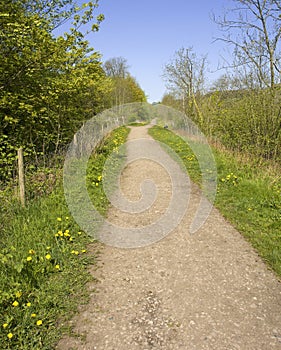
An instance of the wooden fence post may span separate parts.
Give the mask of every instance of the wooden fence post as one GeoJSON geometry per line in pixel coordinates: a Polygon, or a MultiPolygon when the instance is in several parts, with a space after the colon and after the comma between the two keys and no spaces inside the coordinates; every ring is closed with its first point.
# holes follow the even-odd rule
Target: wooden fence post
{"type": "Polygon", "coordinates": [[[25,207],[25,189],[24,172],[24,168],[23,155],[23,151],[22,147],[18,149],[18,171],[19,183],[20,199],[22,206],[25,207]]]}

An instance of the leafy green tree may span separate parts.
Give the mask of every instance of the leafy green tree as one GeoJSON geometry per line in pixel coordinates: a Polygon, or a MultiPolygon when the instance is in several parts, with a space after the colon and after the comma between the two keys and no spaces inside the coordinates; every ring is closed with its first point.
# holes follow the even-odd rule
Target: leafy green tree
{"type": "Polygon", "coordinates": [[[23,0],[17,1],[10,0],[0,3],[0,57],[1,61],[0,74],[0,151],[2,165],[0,175],[2,179],[11,175],[12,166],[15,161],[16,154],[15,149],[23,145],[26,153],[37,159],[51,152],[56,152],[69,141],[74,132],[85,120],[104,108],[106,99],[112,88],[112,83],[106,76],[101,66],[100,56],[90,48],[83,32],[84,25],[91,21],[92,25],[91,31],[98,31],[100,23],[103,19],[103,15],[94,16],[94,11],[98,5],[97,1],[83,4],[77,6],[75,1],[69,0],[56,0],[49,2],[41,0],[23,0]],[[62,35],[56,36],[52,32],[68,20],[72,22],[70,30],[62,35]]]}
{"type": "Polygon", "coordinates": [[[118,105],[122,105],[126,103],[137,102],[146,102],[146,97],[144,92],[139,85],[134,77],[131,76],[128,70],[129,67],[127,63],[127,60],[122,57],[118,57],[116,58],[112,58],[106,61],[103,66],[106,73],[108,77],[110,77],[113,85],[113,89],[111,95],[111,100],[110,102],[111,106],[118,105]]]}

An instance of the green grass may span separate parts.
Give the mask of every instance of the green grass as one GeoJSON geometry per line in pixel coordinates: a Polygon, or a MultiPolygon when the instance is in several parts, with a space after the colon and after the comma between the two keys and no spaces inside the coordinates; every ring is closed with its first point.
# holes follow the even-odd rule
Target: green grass
{"type": "MultiPolygon", "coordinates": [[[[169,130],[158,126],[154,126],[148,130],[148,133],[155,139],[165,144],[175,152],[181,159],[186,169],[193,180],[197,182],[197,183],[201,181],[201,176],[199,163],[191,148],[178,136],[169,130]]],[[[166,152],[170,153],[171,157],[174,155],[167,148],[166,152]]]]}
{"type": "MultiPolygon", "coordinates": [[[[0,257],[0,339],[1,349],[53,349],[63,332],[70,331],[67,326],[62,326],[77,311],[77,306],[88,300],[88,293],[85,286],[92,278],[88,270],[88,266],[95,263],[99,251],[87,255],[87,246],[94,240],[81,231],[71,216],[65,202],[61,177],[57,185],[48,196],[44,196],[30,201],[25,209],[21,208],[14,196],[12,189],[7,189],[0,194],[2,205],[0,212],[1,222],[0,257]]],[[[123,127],[115,130],[105,139],[101,146],[89,161],[88,180],[90,184],[96,179],[98,186],[93,186],[92,197],[95,206],[102,212],[106,212],[108,201],[102,190],[100,175],[106,158],[118,145],[125,141],[128,133],[127,129],[123,127]]]]}
{"type": "Polygon", "coordinates": [[[104,216],[109,205],[109,200],[104,191],[104,183],[106,180],[106,184],[109,191],[108,196],[115,190],[117,185],[116,178],[121,168],[125,158],[125,148],[122,146],[126,140],[130,130],[129,128],[123,126],[117,129],[104,140],[103,146],[96,151],[89,159],[87,171],[87,187],[89,195],[96,209],[104,216]],[[110,161],[106,163],[109,157],[110,161]]]}
{"type": "MultiPolygon", "coordinates": [[[[213,148],[213,153],[216,159],[218,175],[218,188],[215,203],[215,205],[229,222],[235,226],[253,246],[266,263],[281,277],[281,184],[280,175],[268,172],[267,168],[255,163],[254,160],[246,162],[241,160],[234,155],[225,151],[213,148]]],[[[156,126],[150,129],[149,132],[155,139],[167,144],[181,157],[185,164],[189,175],[194,182],[200,184],[200,172],[197,161],[195,156],[192,157],[192,152],[183,139],[170,131],[156,126]]]]}

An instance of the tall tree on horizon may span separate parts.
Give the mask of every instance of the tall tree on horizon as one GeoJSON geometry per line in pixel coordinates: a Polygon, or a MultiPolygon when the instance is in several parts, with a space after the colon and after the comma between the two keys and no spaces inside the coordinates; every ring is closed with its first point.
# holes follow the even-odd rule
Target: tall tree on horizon
{"type": "Polygon", "coordinates": [[[134,77],[131,76],[129,72],[129,66],[126,59],[122,57],[115,57],[108,60],[104,63],[103,67],[107,75],[111,80],[113,84],[113,90],[111,96],[111,105],[122,105],[126,103],[135,102],[146,102],[146,97],[144,92],[139,85],[134,77]]]}
{"type": "Polygon", "coordinates": [[[182,48],[176,51],[172,60],[166,64],[162,75],[167,84],[167,87],[177,98],[182,99],[182,110],[191,117],[198,118],[198,123],[203,124],[203,117],[198,104],[197,100],[204,91],[205,87],[205,74],[207,62],[207,57],[205,56],[199,57],[194,51],[192,47],[187,48],[182,48]]]}

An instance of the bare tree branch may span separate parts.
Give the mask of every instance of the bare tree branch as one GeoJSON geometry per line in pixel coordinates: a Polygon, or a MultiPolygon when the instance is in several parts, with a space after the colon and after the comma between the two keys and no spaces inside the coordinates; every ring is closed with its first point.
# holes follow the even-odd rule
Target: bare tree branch
{"type": "Polygon", "coordinates": [[[223,36],[216,39],[233,46],[233,52],[237,61],[238,60],[239,65],[247,67],[246,71],[250,72],[253,71],[264,86],[270,86],[272,89],[280,80],[279,74],[281,69],[280,61],[281,18],[281,5],[280,0],[233,0],[236,6],[221,17],[213,16],[213,19],[217,24],[224,34],[223,36]]]}

